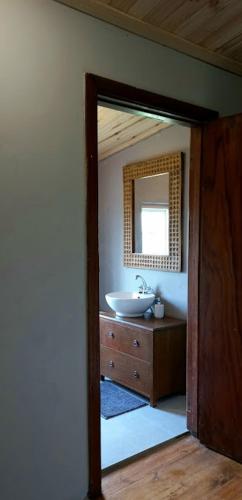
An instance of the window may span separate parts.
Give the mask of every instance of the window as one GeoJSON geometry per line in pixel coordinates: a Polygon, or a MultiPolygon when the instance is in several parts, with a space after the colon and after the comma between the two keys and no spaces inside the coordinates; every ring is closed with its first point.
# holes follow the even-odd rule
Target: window
{"type": "Polygon", "coordinates": [[[165,255],[169,255],[169,208],[166,206],[157,206],[141,206],[141,221],[142,243],[142,253],[148,254],[165,255]]]}

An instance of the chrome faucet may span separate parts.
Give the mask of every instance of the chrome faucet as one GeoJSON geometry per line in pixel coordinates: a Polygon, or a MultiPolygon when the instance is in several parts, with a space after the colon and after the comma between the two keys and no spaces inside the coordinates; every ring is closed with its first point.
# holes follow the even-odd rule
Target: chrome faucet
{"type": "Polygon", "coordinates": [[[146,282],[142,276],[140,275],[136,275],[136,281],[139,277],[141,279],[142,283],[143,284],[139,286],[139,293],[141,293],[145,294],[146,293],[150,293],[152,290],[150,286],[149,288],[146,282]]]}

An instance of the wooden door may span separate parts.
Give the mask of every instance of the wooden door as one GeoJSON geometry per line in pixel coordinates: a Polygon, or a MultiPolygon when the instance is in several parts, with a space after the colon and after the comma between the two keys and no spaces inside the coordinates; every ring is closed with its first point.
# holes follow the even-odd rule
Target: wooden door
{"type": "Polygon", "coordinates": [[[200,213],[201,217],[200,241],[199,302],[199,385],[199,438],[206,446],[242,462],[242,114],[235,117],[219,119],[205,126],[203,130],[200,213]]]}

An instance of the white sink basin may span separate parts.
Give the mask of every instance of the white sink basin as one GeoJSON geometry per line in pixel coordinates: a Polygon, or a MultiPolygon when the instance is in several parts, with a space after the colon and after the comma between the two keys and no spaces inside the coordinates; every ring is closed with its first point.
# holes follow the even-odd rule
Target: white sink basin
{"type": "Polygon", "coordinates": [[[113,311],[115,311],[117,316],[122,317],[138,317],[143,316],[143,314],[152,304],[154,302],[155,296],[153,293],[149,293],[127,292],[122,292],[117,292],[109,293],[105,295],[106,301],[113,311]]]}

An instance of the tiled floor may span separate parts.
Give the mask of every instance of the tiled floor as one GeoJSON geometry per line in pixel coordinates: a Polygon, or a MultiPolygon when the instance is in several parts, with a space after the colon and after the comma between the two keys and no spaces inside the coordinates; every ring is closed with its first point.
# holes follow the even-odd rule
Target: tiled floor
{"type": "Polygon", "coordinates": [[[186,423],[185,400],[185,396],[173,396],[161,400],[156,408],[146,406],[122,415],[106,420],[101,417],[101,434],[102,456],[102,470],[112,465],[182,434],[187,431],[186,423]]]}

